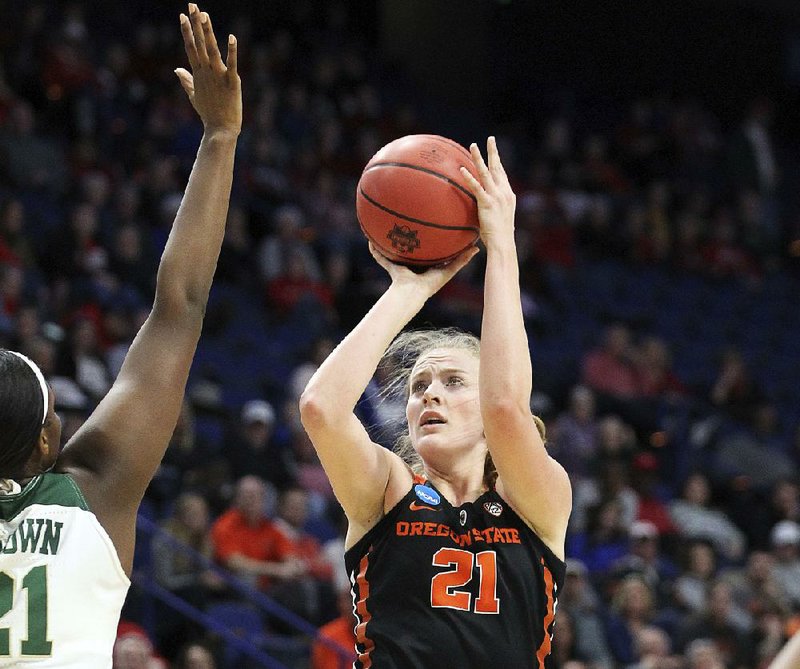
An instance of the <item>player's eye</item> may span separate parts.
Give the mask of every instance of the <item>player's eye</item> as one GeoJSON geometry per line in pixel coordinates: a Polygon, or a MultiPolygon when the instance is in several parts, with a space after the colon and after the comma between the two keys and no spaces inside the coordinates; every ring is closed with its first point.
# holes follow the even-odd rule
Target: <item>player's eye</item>
{"type": "Polygon", "coordinates": [[[456,376],[450,376],[447,380],[446,386],[462,385],[463,381],[460,377],[456,376]]]}
{"type": "Polygon", "coordinates": [[[412,383],[411,388],[412,393],[416,394],[424,391],[426,387],[426,382],[419,380],[412,383]]]}

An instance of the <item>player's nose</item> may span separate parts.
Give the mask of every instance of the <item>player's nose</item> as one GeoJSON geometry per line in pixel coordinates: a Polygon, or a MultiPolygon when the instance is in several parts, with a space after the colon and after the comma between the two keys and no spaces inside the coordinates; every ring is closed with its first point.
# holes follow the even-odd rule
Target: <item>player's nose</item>
{"type": "Polygon", "coordinates": [[[427,404],[440,401],[440,395],[437,388],[435,383],[430,383],[426,388],[423,394],[423,402],[427,404]]]}

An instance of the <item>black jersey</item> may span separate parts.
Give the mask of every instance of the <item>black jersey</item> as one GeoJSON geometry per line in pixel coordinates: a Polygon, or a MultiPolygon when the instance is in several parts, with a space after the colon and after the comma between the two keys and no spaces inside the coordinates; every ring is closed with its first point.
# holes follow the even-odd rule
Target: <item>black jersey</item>
{"type": "Polygon", "coordinates": [[[429,483],[417,478],[405,497],[344,555],[353,586],[358,658],[354,666],[358,669],[548,669],[557,594],[565,576],[565,566],[494,490],[484,493],[473,502],[454,507],[429,483]]]}

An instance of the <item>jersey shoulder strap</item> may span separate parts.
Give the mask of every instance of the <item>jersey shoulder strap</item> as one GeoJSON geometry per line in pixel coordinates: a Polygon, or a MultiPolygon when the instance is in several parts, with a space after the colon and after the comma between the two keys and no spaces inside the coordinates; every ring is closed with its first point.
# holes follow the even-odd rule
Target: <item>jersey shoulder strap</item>
{"type": "Polygon", "coordinates": [[[83,495],[74,480],[68,474],[52,473],[46,473],[35,477],[17,494],[6,495],[0,496],[0,520],[10,521],[31,505],[54,505],[79,508],[88,511],[89,507],[83,495]]]}

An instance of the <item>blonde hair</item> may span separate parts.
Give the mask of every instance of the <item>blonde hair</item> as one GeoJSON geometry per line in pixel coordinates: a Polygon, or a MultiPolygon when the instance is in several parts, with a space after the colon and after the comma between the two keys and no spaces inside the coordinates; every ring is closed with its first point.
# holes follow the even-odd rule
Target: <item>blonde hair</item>
{"type": "MultiPolygon", "coordinates": [[[[456,328],[449,327],[440,329],[412,330],[400,333],[387,349],[379,365],[382,370],[386,371],[389,381],[381,390],[382,399],[400,399],[407,403],[410,392],[410,377],[414,367],[421,356],[433,350],[444,349],[464,350],[473,355],[476,359],[480,359],[480,339],[474,335],[456,328]]],[[[405,423],[393,446],[393,451],[404,460],[415,474],[424,475],[424,463],[412,444],[407,425],[405,423]]],[[[497,471],[492,459],[491,454],[487,452],[484,468],[484,483],[490,488],[494,487],[497,477],[497,471]]],[[[543,442],[545,440],[546,429],[543,422],[537,415],[532,416],[543,442]]]]}

